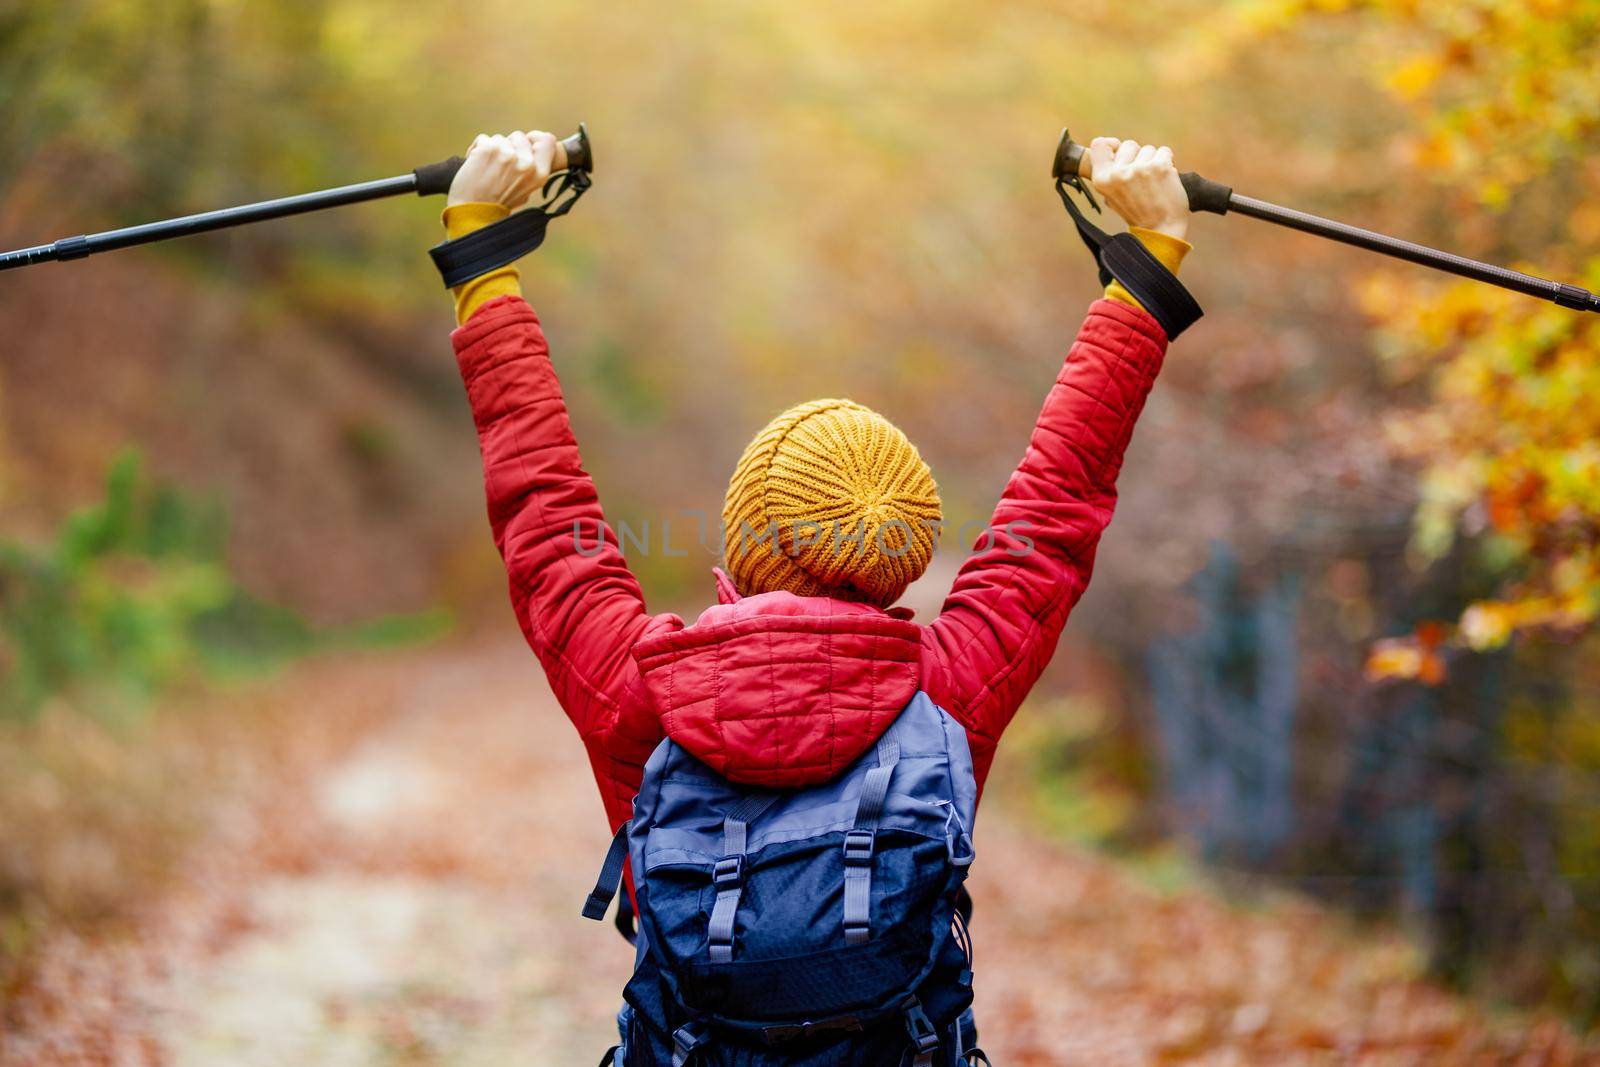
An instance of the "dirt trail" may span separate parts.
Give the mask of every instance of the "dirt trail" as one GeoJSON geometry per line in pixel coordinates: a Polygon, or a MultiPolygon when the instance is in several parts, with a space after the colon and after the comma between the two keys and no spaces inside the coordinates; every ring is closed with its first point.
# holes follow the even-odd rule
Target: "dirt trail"
{"type": "MultiPolygon", "coordinates": [[[[283,695],[313,724],[311,699],[355,692],[385,708],[334,758],[288,779],[265,807],[223,819],[218,839],[138,945],[68,953],[67,969],[93,958],[117,977],[91,997],[35,1013],[34,1032],[13,1043],[8,1063],[155,1063],[191,1067],[379,1067],[413,1065],[572,1067],[594,1063],[613,1035],[611,1019],[631,956],[612,930],[577,916],[607,840],[582,750],[523,647],[503,644],[318,668],[283,695]]],[[[1410,979],[1410,956],[1403,945],[1357,938],[1314,907],[1290,904],[1249,911],[1229,908],[1201,891],[1159,895],[1112,863],[1043,841],[1001,789],[993,792],[980,823],[974,891],[981,1027],[995,1064],[1600,1064],[1555,1023],[1483,1022],[1469,1004],[1410,979]]]]}

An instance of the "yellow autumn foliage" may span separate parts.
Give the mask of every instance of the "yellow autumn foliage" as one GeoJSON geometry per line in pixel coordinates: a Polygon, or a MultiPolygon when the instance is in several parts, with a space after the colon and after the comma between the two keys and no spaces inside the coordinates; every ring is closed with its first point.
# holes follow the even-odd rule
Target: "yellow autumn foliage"
{"type": "MultiPolygon", "coordinates": [[[[1391,417],[1386,432],[1396,455],[1420,467],[1420,493],[1413,547],[1422,561],[1441,557],[1462,533],[1499,538],[1508,557],[1495,598],[1472,604],[1459,619],[1454,641],[1476,651],[1499,647],[1520,629],[1582,630],[1600,618],[1600,390],[1600,319],[1471,282],[1444,284],[1408,271],[1380,270],[1359,286],[1358,303],[1376,324],[1397,385],[1421,384],[1426,401],[1391,417]]],[[[1600,231],[1600,172],[1589,159],[1593,137],[1600,132],[1600,3],[1595,0],[1363,0],[1338,6],[1337,16],[1365,31],[1372,77],[1408,108],[1415,125],[1399,139],[1414,174],[1460,211],[1463,233],[1482,214],[1497,239],[1480,253],[1493,258],[1520,251],[1531,273],[1569,277],[1592,290],[1600,285],[1600,258],[1589,254],[1600,231]]],[[[1284,31],[1335,12],[1319,0],[1269,0],[1249,17],[1251,25],[1284,31]]],[[[1382,676],[1418,677],[1416,663],[1376,650],[1368,667],[1382,676]]]]}

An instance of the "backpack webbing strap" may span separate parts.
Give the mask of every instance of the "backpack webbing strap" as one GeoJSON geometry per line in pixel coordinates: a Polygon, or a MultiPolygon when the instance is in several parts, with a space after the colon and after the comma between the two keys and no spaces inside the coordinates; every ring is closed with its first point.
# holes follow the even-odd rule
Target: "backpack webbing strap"
{"type": "Polygon", "coordinates": [[[877,744],[878,766],[866,772],[853,828],[845,834],[844,847],[843,924],[847,945],[858,945],[870,940],[870,897],[875,835],[884,807],[894,770],[900,758],[900,745],[886,734],[877,744]]]}
{"type": "Polygon", "coordinates": [[[1175,339],[1203,316],[1203,310],[1173,273],[1159,261],[1139,239],[1128,233],[1110,235],[1093,224],[1076,205],[1069,193],[1067,181],[1057,180],[1056,188],[1084,243],[1095,257],[1102,285],[1109,285],[1113,279],[1121,283],[1158,322],[1169,340],[1175,339]]]}
{"type": "Polygon", "coordinates": [[[806,1022],[798,1024],[766,1026],[762,1028],[762,1036],[768,1045],[778,1044],[788,1041],[807,1038],[831,1031],[861,1032],[865,1027],[857,1015],[846,1015],[823,1020],[819,1022],[806,1022]]]}
{"type": "Polygon", "coordinates": [[[602,920],[620,885],[623,869],[627,858],[628,824],[624,823],[616,832],[609,848],[596,884],[586,900],[582,913],[584,917],[597,921],[602,920]]]}
{"type": "Polygon", "coordinates": [[[446,288],[452,288],[511,263],[542,245],[549,221],[567,213],[592,183],[586,171],[571,170],[550,179],[545,186],[546,198],[544,203],[520,210],[503,219],[458,238],[446,241],[430,249],[429,253],[440,272],[446,288]]]}
{"type": "Polygon", "coordinates": [[[717,891],[708,927],[708,938],[711,963],[727,963],[732,961],[735,921],[744,883],[744,867],[748,826],[778,800],[776,794],[758,794],[745,798],[729,812],[724,820],[723,855],[713,867],[713,883],[717,891]]]}

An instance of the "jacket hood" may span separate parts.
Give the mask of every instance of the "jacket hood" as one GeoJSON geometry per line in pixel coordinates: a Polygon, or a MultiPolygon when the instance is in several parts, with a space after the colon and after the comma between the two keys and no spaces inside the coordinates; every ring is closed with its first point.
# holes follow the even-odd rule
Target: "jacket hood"
{"type": "Polygon", "coordinates": [[[717,571],[719,602],[685,628],[640,641],[633,653],[667,736],[726,778],[742,783],[775,787],[796,787],[832,779],[877,741],[920,687],[920,630],[906,612],[828,598],[776,592],[741,598],[723,573],[717,571]]]}

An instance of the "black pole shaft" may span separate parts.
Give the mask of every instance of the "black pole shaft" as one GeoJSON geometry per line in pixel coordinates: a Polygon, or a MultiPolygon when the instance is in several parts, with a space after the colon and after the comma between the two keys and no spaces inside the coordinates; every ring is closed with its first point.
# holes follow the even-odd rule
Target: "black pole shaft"
{"type": "Polygon", "coordinates": [[[335,207],[414,192],[418,187],[415,173],[399,176],[207,212],[89,235],[66,238],[53,243],[0,254],[0,270],[57,260],[81,258],[91,254],[335,207]]]}
{"type": "Polygon", "coordinates": [[[1232,192],[1227,202],[1230,211],[1449,273],[1555,302],[1561,306],[1579,310],[1600,311],[1600,298],[1582,288],[1530,275],[1257,199],[1232,192]]]}
{"type": "MultiPolygon", "coordinates": [[[[1600,297],[1577,286],[1537,277],[1236,193],[1230,187],[1192,172],[1179,174],[1193,212],[1205,211],[1226,216],[1230,211],[1410,262],[1550,301],[1570,309],[1600,312],[1600,297]]],[[[1052,160],[1052,178],[1084,190],[1081,179],[1093,180],[1092,173],[1086,173],[1087,149],[1073,140],[1067,129],[1063,129],[1052,160]]]]}
{"type": "MultiPolygon", "coordinates": [[[[410,193],[425,196],[446,194],[465,160],[458,156],[419,167],[408,174],[88,235],[65,238],[49,244],[0,253],[0,270],[53,261],[83,258],[91,254],[356,203],[410,193]]],[[[593,149],[585,123],[579,123],[577,132],[560,140],[563,169],[592,172],[594,163],[593,149]]]]}

